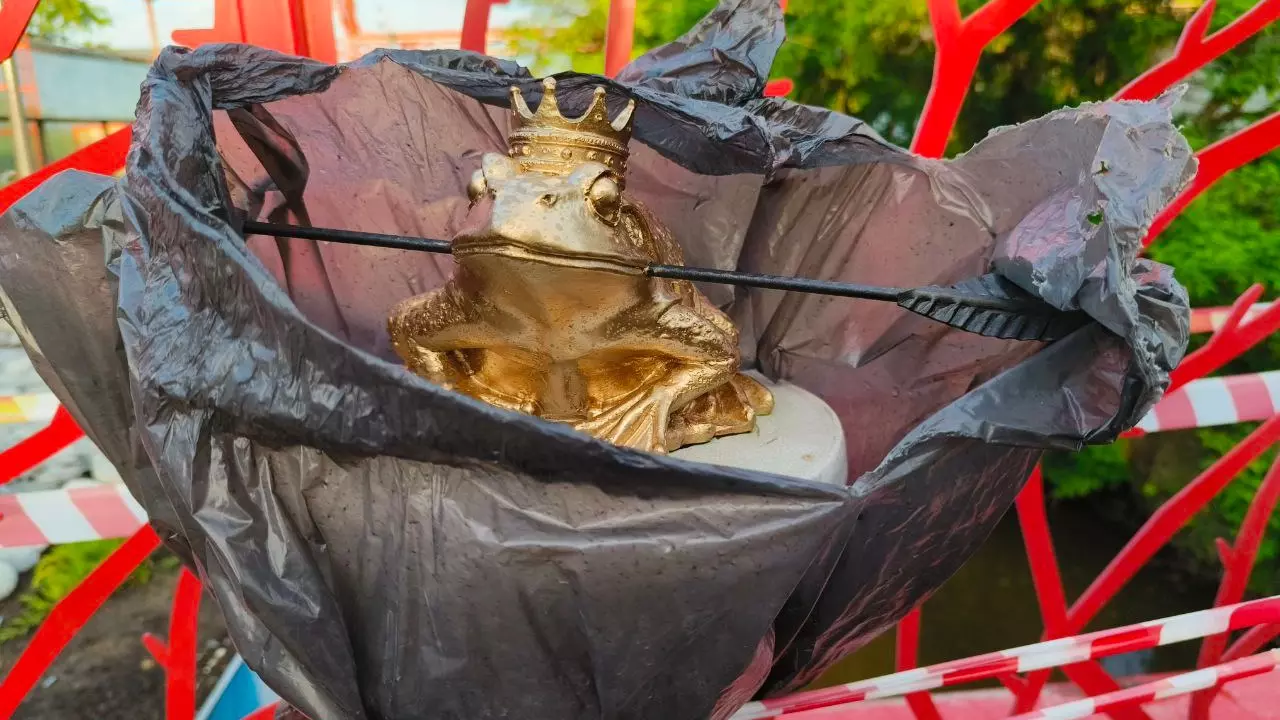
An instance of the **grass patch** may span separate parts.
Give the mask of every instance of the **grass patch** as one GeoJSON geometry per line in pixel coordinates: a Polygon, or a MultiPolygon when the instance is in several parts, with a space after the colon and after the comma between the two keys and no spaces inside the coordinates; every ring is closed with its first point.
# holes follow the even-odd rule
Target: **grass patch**
{"type": "MultiPolygon", "coordinates": [[[[30,585],[18,598],[22,610],[15,616],[5,618],[0,626],[0,644],[25,637],[43,622],[56,604],[65,597],[96,567],[123,543],[122,538],[60,545],[50,548],[33,568],[30,585]]],[[[150,557],[132,574],[125,584],[142,584],[150,581],[157,570],[176,568],[180,561],[169,553],[150,557]]]]}

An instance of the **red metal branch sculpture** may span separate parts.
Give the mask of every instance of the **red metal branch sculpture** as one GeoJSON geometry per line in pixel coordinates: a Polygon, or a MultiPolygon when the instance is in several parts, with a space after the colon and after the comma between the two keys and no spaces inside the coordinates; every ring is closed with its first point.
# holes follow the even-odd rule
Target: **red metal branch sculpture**
{"type": "Polygon", "coordinates": [[[7,60],[12,56],[28,25],[40,0],[9,0],[0,7],[0,60],[7,60]]]}
{"type": "Polygon", "coordinates": [[[59,407],[49,425],[8,449],[0,453],[0,484],[8,483],[46,460],[83,436],[83,432],[64,408],[59,407]]]}
{"type": "MultiPolygon", "coordinates": [[[[896,630],[895,645],[895,667],[900,671],[918,667],[918,650],[921,625],[921,610],[917,607],[899,622],[896,630]]],[[[907,693],[906,700],[914,716],[919,720],[941,720],[941,715],[928,691],[907,693]]]]}
{"type": "Polygon", "coordinates": [[[1263,287],[1257,283],[1240,296],[1234,304],[1227,319],[1204,346],[1187,356],[1171,375],[1170,384],[1166,394],[1174,392],[1191,381],[1205,377],[1237,358],[1280,329],[1280,303],[1273,304],[1244,323],[1245,318],[1251,315],[1250,310],[1263,291],[1263,287]]]}
{"type": "MultiPolygon", "coordinates": [[[[1191,318],[1191,334],[1209,333],[1221,327],[1232,310],[1232,307],[1202,307],[1200,308],[1193,308],[1191,318]]],[[[1256,304],[1250,308],[1246,315],[1246,319],[1252,319],[1267,309],[1271,303],[1264,302],[1256,304]]]]}
{"type": "Polygon", "coordinates": [[[156,661],[166,671],[166,719],[171,720],[187,720],[194,717],[196,709],[196,655],[199,611],[202,589],[199,579],[185,567],[180,574],[173,601],[170,618],[168,643],[147,632],[142,637],[142,642],[156,661]]]}
{"type": "Polygon", "coordinates": [[[1076,632],[1091,620],[1159,549],[1201,509],[1249,464],[1280,439],[1280,415],[1267,421],[1159,508],[1081,596],[1068,612],[1068,630],[1076,632]]]}
{"type": "MultiPolygon", "coordinates": [[[[929,93],[911,145],[912,151],[925,156],[941,157],[966,96],[982,52],[988,44],[1036,5],[1040,0],[992,0],[963,20],[956,0],[929,0],[930,20],[936,44],[934,71],[929,93]]],[[[895,641],[897,670],[906,670],[916,666],[921,619],[920,608],[915,608],[899,624],[895,641]]],[[[928,693],[914,693],[906,697],[915,717],[927,720],[938,717],[938,710],[928,693]]],[[[1017,683],[1010,675],[1007,683],[1017,683]]]]}
{"type": "Polygon", "coordinates": [[[1067,603],[1052,537],[1049,531],[1041,466],[1037,465],[1016,501],[1017,514],[1031,572],[1033,583],[1047,635],[1056,637],[1065,636],[1067,603]]]}
{"type": "Polygon", "coordinates": [[[911,147],[912,151],[928,157],[941,157],[966,96],[982,52],[988,44],[1036,5],[1040,0],[993,0],[963,20],[956,0],[929,0],[929,11],[936,47],[933,81],[911,147]]]}
{"type": "Polygon", "coordinates": [[[634,38],[635,12],[636,0],[611,0],[608,16],[605,45],[605,74],[610,77],[617,75],[630,61],[634,38]]]}
{"type": "Polygon", "coordinates": [[[131,130],[122,129],[58,161],[47,166],[36,172],[0,189],[0,213],[7,211],[10,207],[28,193],[53,176],[66,170],[76,169],[99,174],[111,174],[123,167],[131,138],[131,130]]]}
{"type": "MultiPolygon", "coordinates": [[[[1229,457],[1246,448],[1243,442],[1158,511],[1096,580],[1063,624],[1060,601],[1061,582],[1044,511],[1042,486],[1033,480],[1023,492],[1037,495],[1019,499],[1018,511],[1047,637],[1063,637],[1088,621],[1155,551],[1220,489],[1196,497],[1196,502],[1186,502],[1193,487],[1204,489],[1228,482],[1236,473],[1210,475],[1229,457]],[[1156,525],[1157,518],[1179,522],[1156,525]],[[1108,584],[1120,583],[1108,592],[1108,584]],[[1165,512],[1177,510],[1176,517],[1165,512]]],[[[1147,100],[1156,96],[1280,18],[1280,0],[1263,0],[1213,36],[1205,37],[1216,4],[1209,0],[1188,20],[1173,57],[1141,75],[1117,94],[1118,99],[1147,100]]],[[[1195,181],[1156,217],[1144,243],[1149,245],[1196,197],[1224,175],[1280,145],[1280,128],[1274,115],[1202,150],[1198,155],[1201,164],[1195,181]]],[[[1233,306],[1232,313],[1208,345],[1191,354],[1173,374],[1170,391],[1217,370],[1280,328],[1280,315],[1258,310],[1248,323],[1243,322],[1261,293],[1260,286],[1248,290],[1233,306]]],[[[1049,677],[1042,671],[1028,678],[1025,691],[1018,694],[1017,711],[1026,712],[1033,706],[1049,677]]],[[[1266,640],[1241,646],[1239,657],[1260,647],[1266,640]]],[[[1265,627],[1251,631],[1255,641],[1266,635],[1265,627]]]]}
{"type": "Polygon", "coordinates": [[[1242,635],[1223,656],[1223,661],[1229,661],[1253,654],[1277,637],[1280,637],[1280,623],[1272,623],[1253,628],[1242,635]]]}
{"type": "Polygon", "coordinates": [[[1188,20],[1172,57],[1156,65],[1138,77],[1117,94],[1117,99],[1138,100],[1150,100],[1259,32],[1268,25],[1280,18],[1280,0],[1262,0],[1227,26],[1210,36],[1205,35],[1216,7],[1216,0],[1207,0],[1188,20]]]}
{"type": "Polygon", "coordinates": [[[508,0],[468,0],[466,6],[461,34],[460,49],[481,53],[486,52],[491,6],[498,4],[506,4],[508,0]]]}
{"type": "MultiPolygon", "coordinates": [[[[1234,547],[1221,538],[1217,539],[1218,550],[1224,566],[1224,572],[1214,604],[1218,606],[1234,604],[1242,600],[1270,518],[1280,499],[1280,458],[1272,464],[1253,499],[1242,523],[1234,547]]],[[[1228,639],[1226,633],[1205,638],[1198,659],[1197,667],[1208,667],[1222,662],[1228,639]]],[[[1192,697],[1191,716],[1197,720],[1207,720],[1210,705],[1217,691],[1212,689],[1192,697]]]]}
{"type": "MultiPolygon", "coordinates": [[[[1280,438],[1280,418],[1271,419],[1158,510],[1073,607],[1068,609],[1044,509],[1043,479],[1037,469],[1018,501],[1018,512],[1048,637],[1070,635],[1088,622],[1156,551],[1254,458],[1280,438]]],[[[1037,4],[1037,0],[993,0],[963,20],[955,0],[929,0],[930,18],[937,44],[933,83],[911,149],[935,158],[943,153],[984,47],[1037,4]]],[[[54,609],[0,688],[0,717],[8,716],[78,629],[159,543],[153,531],[144,527],[54,609]]],[[[1116,96],[1123,99],[1151,99],[1280,18],[1280,0],[1263,0],[1217,33],[1206,35],[1216,4],[1209,0],[1189,20],[1173,56],[1134,80],[1116,96]]],[[[246,0],[218,0],[215,30],[180,37],[192,44],[210,40],[244,40],[301,54],[327,54],[329,41],[307,34],[307,24],[280,24],[273,20],[285,6],[319,17],[321,4],[302,0],[273,0],[270,12],[243,13],[246,0]]],[[[151,636],[143,640],[168,671],[168,716],[173,720],[193,717],[195,633],[200,595],[199,580],[185,570],[177,588],[168,645],[151,636]]],[[[1194,184],[1155,220],[1147,241],[1153,240],[1193,199],[1228,172],[1280,146],[1280,117],[1278,113],[1201,151],[1201,170],[1194,184]]],[[[1280,311],[1262,310],[1245,323],[1246,314],[1261,292],[1252,289],[1236,303],[1230,316],[1207,346],[1189,356],[1172,378],[1175,387],[1217,370],[1280,327],[1280,311]]],[[[1220,541],[1226,568],[1218,602],[1242,595],[1266,520],[1280,498],[1280,465],[1274,466],[1255,498],[1234,547],[1220,541]]],[[[49,177],[69,167],[107,174],[120,168],[129,142],[129,131],[121,131],[44,170],[0,191],[0,212],[49,177]]],[[[19,473],[81,435],[68,415],[62,410],[36,443],[20,445],[0,455],[0,466],[19,473]]],[[[1243,660],[1280,633],[1280,623],[1254,627],[1224,652],[1225,637],[1206,641],[1201,662],[1243,660]]],[[[635,0],[613,0],[606,54],[613,73],[629,59],[635,0]]],[[[39,0],[8,0],[0,11],[0,51],[10,56],[39,0]]],[[[1100,666],[1093,661],[1064,668],[1069,678],[1091,695],[1116,691],[1117,685],[1100,666]]],[[[899,666],[915,666],[921,616],[914,612],[898,629],[899,666]]],[[[1048,676],[1034,674],[1025,681],[1006,671],[997,676],[1025,702],[1034,703],[1048,676]]],[[[470,34],[464,30],[464,45],[483,51],[485,22],[477,34],[480,5],[486,17],[493,0],[469,0],[470,34]]],[[[927,693],[908,699],[917,717],[939,716],[927,693]]],[[[1132,705],[1140,700],[1113,696],[1106,708],[1142,717],[1132,705]]],[[[790,92],[790,80],[772,80],[765,92],[771,96],[790,92]]],[[[273,712],[268,707],[250,717],[266,720],[273,712]]]]}

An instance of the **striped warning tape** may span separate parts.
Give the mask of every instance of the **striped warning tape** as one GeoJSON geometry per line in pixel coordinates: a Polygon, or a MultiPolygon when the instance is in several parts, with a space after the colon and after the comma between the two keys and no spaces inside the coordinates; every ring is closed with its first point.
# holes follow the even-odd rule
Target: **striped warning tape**
{"type": "Polygon", "coordinates": [[[1274,671],[1280,664],[1280,648],[1222,664],[1160,679],[1132,687],[1018,715],[1012,720],[1068,720],[1093,717],[1116,709],[1179,696],[1222,685],[1228,682],[1274,671]]]}
{"type": "MultiPolygon", "coordinates": [[[[892,697],[999,677],[1011,673],[1026,673],[1190,640],[1280,620],[1280,596],[1268,598],[1165,618],[1073,637],[1057,639],[902,672],[877,678],[750,703],[733,715],[731,720],[755,720],[787,716],[813,710],[872,699],[892,697]]],[[[1060,717],[1050,713],[1041,717],[1060,717]]],[[[1073,714],[1061,717],[1085,717],[1073,714]]]]}
{"type": "Polygon", "coordinates": [[[130,536],[147,521],[147,515],[122,483],[103,483],[61,490],[39,491],[0,495],[0,548],[41,546],[130,536]]]}
{"type": "MultiPolygon", "coordinates": [[[[1229,307],[1212,307],[1192,309],[1190,330],[1193,334],[1208,333],[1219,330],[1225,323],[1233,310],[1229,307]]],[[[1251,306],[1246,312],[1242,322],[1247,322],[1268,309],[1272,303],[1258,303],[1251,306]]]]}
{"type": "Polygon", "coordinates": [[[1280,370],[1261,373],[1207,378],[1193,381],[1163,398],[1147,416],[1137,425],[1137,429],[1147,433],[1265,420],[1280,412],[1280,370]]]}

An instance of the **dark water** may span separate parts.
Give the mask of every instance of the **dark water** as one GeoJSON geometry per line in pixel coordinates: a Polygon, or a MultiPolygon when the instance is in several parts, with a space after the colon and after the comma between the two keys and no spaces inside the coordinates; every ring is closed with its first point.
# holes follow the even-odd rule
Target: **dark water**
{"type": "MultiPolygon", "coordinates": [[[[1040,641],[1042,626],[1029,568],[1015,513],[1011,510],[979,552],[924,605],[919,663],[927,665],[1040,641]]],[[[1103,629],[1212,607],[1216,587],[1201,580],[1188,580],[1169,556],[1160,555],[1123,588],[1085,630],[1103,629]]],[[[1127,534],[1111,524],[1099,520],[1086,504],[1063,504],[1050,509],[1049,521],[1069,603],[1075,600],[1129,539],[1127,534]]],[[[894,671],[894,636],[890,631],[831,669],[813,687],[823,687],[887,674],[894,671]]],[[[1188,669],[1194,665],[1199,646],[1197,640],[1148,651],[1118,656],[1102,661],[1105,668],[1115,676],[1188,669]]]]}

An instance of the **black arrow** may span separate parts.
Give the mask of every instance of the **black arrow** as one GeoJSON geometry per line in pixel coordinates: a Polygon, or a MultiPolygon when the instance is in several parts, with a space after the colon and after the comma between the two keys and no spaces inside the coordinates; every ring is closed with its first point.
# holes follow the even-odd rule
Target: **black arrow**
{"type": "MultiPolygon", "coordinates": [[[[644,271],[651,277],[790,291],[893,302],[908,310],[955,328],[989,337],[1046,342],[1058,339],[1090,322],[1089,316],[1079,311],[1061,311],[997,275],[990,274],[970,279],[949,287],[933,286],[911,289],[873,286],[814,279],[651,263],[644,271]]],[[[245,221],[243,233],[450,254],[451,242],[441,240],[334,229],[245,221]]]]}

